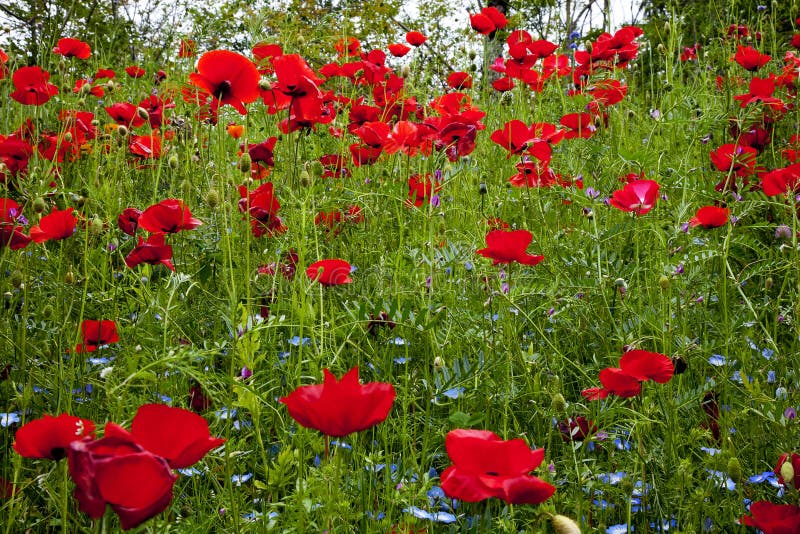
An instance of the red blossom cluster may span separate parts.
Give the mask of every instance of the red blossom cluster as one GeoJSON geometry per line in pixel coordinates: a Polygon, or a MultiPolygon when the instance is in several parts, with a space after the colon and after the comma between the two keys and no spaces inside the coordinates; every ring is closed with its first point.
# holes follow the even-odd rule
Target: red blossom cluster
{"type": "Polygon", "coordinates": [[[582,391],[582,396],[588,400],[597,400],[604,399],[611,395],[626,398],[638,396],[641,392],[641,383],[651,380],[663,384],[669,382],[674,374],[674,365],[671,359],[662,354],[637,349],[628,351],[620,358],[619,367],[608,367],[599,372],[599,377],[602,387],[592,387],[582,391]]]}
{"type": "Polygon", "coordinates": [[[94,520],[104,516],[108,505],[119,517],[121,526],[125,531],[133,528],[165,510],[172,501],[174,484],[178,477],[172,470],[188,467],[198,462],[210,451],[222,445],[225,439],[211,437],[206,420],[184,409],[155,404],[147,404],[139,407],[129,431],[112,422],[106,423],[103,438],[95,439],[95,425],[92,421],[65,414],[54,417],[46,415],[25,424],[16,433],[13,449],[22,457],[58,460],[67,457],[69,473],[75,485],[74,495],[80,509],[94,520]]]}

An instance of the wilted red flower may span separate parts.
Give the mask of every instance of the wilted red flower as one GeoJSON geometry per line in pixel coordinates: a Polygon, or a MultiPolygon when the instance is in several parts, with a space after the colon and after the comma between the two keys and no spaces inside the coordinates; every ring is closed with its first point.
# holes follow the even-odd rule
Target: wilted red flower
{"type": "Polygon", "coordinates": [[[328,369],[324,369],[324,384],[301,386],[297,388],[287,396],[278,400],[286,405],[290,416],[302,426],[315,429],[328,436],[341,437],[373,427],[386,419],[396,396],[395,388],[389,383],[371,382],[363,385],[359,384],[359,369],[355,366],[338,380],[328,369]]]}
{"type": "Polygon", "coordinates": [[[209,409],[211,405],[211,400],[205,393],[200,383],[196,381],[194,381],[191,386],[189,392],[189,405],[192,410],[199,413],[209,409]]]}
{"type": "Polygon", "coordinates": [[[70,444],[73,441],[92,436],[96,426],[92,421],[66,414],[62,414],[56,417],[45,415],[41,418],[30,421],[17,430],[13,446],[15,451],[23,457],[59,460],[65,457],[70,444]]]}
{"type": "Polygon", "coordinates": [[[410,47],[404,44],[400,43],[394,43],[388,45],[388,49],[391,54],[395,57],[402,57],[406,55],[411,49],[410,47]]]}
{"type": "Polygon", "coordinates": [[[141,237],[139,237],[137,246],[126,256],[125,261],[126,265],[130,268],[134,268],[141,263],[145,263],[153,265],[162,264],[173,271],[175,270],[170,260],[173,254],[171,245],[165,245],[165,239],[164,234],[151,234],[146,241],[141,237]]]}
{"type": "MultiPolygon", "coordinates": [[[[98,519],[104,515],[108,504],[120,518],[121,527],[125,530],[131,529],[166,509],[172,499],[172,489],[177,477],[171,470],[166,460],[152,453],[128,437],[114,434],[95,441],[87,439],[72,442],[68,450],[69,472],[76,485],[74,495],[79,504],[79,508],[93,519],[98,519]]],[[[110,423],[106,427],[107,435],[114,424],[110,423]]]]}
{"type": "Polygon", "coordinates": [[[596,433],[598,429],[594,422],[589,420],[582,416],[570,418],[565,422],[559,422],[557,425],[563,441],[567,442],[572,441],[583,441],[592,435],[596,433]]]}
{"type": "Polygon", "coordinates": [[[765,534],[800,534],[800,507],[789,504],[780,505],[765,501],[757,501],[751,503],[748,516],[744,516],[739,520],[742,524],[760,529],[765,534]]]}
{"type": "Polygon", "coordinates": [[[788,462],[792,467],[793,478],[789,485],[794,487],[795,490],[800,490],[800,454],[793,452],[791,454],[785,453],[780,456],[775,467],[774,472],[778,477],[779,484],[784,485],[788,484],[783,478],[781,470],[784,463],[788,462]]]}
{"type": "Polygon", "coordinates": [[[138,219],[138,226],[149,232],[156,233],[176,233],[182,230],[190,230],[198,227],[204,223],[193,217],[189,209],[182,200],[176,199],[166,199],[145,209],[138,219]]]}
{"type": "Polygon", "coordinates": [[[13,99],[24,105],[33,105],[37,106],[46,103],[50,98],[58,93],[58,87],[49,83],[50,74],[46,71],[42,70],[39,66],[33,66],[29,67],[22,67],[16,70],[12,76],[12,82],[16,90],[10,94],[13,99]]]}
{"type": "Polygon", "coordinates": [[[326,259],[315,262],[306,269],[306,274],[309,279],[316,281],[325,286],[333,286],[351,283],[352,279],[350,278],[351,266],[348,262],[340,259],[326,259]]]}
{"type": "Polygon", "coordinates": [[[94,352],[101,346],[118,342],[119,338],[115,321],[111,320],[84,320],[81,325],[83,343],[76,346],[75,350],[79,353],[84,352],[94,352]]]}
{"type": "Polygon", "coordinates": [[[259,85],[260,75],[254,64],[247,58],[237,53],[225,50],[215,50],[203,54],[198,61],[196,73],[192,73],[189,77],[190,83],[210,93],[220,105],[229,104],[237,110],[240,114],[244,115],[248,112],[243,105],[255,101],[260,95],[259,85]]]}
{"type": "Polygon", "coordinates": [[[427,37],[422,34],[421,32],[417,31],[409,31],[406,35],[406,41],[411,45],[417,47],[423,45],[427,41],[427,37]]]}
{"type": "Polygon", "coordinates": [[[87,43],[74,38],[62,38],[57,42],[57,46],[52,51],[57,54],[61,55],[68,58],[73,57],[84,60],[89,58],[91,54],[91,48],[87,43]]]}
{"type": "Polygon", "coordinates": [[[762,54],[752,47],[739,45],[733,59],[745,69],[752,72],[756,71],[771,60],[771,56],[764,54],[762,54]]]}
{"type": "Polygon", "coordinates": [[[487,247],[476,251],[476,253],[493,260],[493,266],[502,263],[507,264],[513,261],[526,265],[538,265],[545,257],[541,255],[533,255],[527,254],[526,250],[530,244],[533,238],[532,233],[524,229],[509,231],[498,229],[489,231],[486,236],[486,241],[487,247]]]}
{"type": "Polygon", "coordinates": [[[659,185],[656,181],[650,180],[634,180],[624,185],[623,189],[614,191],[610,200],[611,205],[623,211],[629,212],[633,212],[637,215],[643,215],[647,213],[654,207],[658,197],[659,185]]]}
{"type": "Polygon", "coordinates": [[[544,458],[544,448],[533,450],[522,439],[502,440],[493,431],[457,429],[448,433],[445,440],[446,450],[453,464],[443,471],[441,477],[441,486],[447,496],[467,502],[477,502],[493,497],[501,499],[510,504],[540,504],[552,496],[556,488],[529,473],[534,470],[541,464],[544,458]]]}
{"type": "Polygon", "coordinates": [[[723,226],[728,223],[730,216],[730,210],[724,207],[710,206],[705,206],[698,209],[695,215],[690,219],[689,223],[691,227],[701,226],[704,228],[715,228],[723,226]]]}
{"type": "Polygon", "coordinates": [[[127,75],[132,78],[139,78],[145,75],[145,69],[135,65],[131,65],[124,69],[127,75]]]}
{"type": "Polygon", "coordinates": [[[38,243],[42,243],[51,240],[60,240],[72,236],[75,230],[77,221],[73,213],[74,209],[70,207],[65,210],[53,209],[51,213],[41,218],[39,224],[31,227],[30,232],[31,239],[38,243]]]}
{"type": "Polygon", "coordinates": [[[106,435],[126,436],[157,456],[164,458],[172,469],[180,469],[190,467],[204,457],[209,451],[222,445],[226,439],[210,437],[207,421],[202,417],[185,409],[159,404],[146,404],[139,407],[133,419],[130,433],[115,424],[110,435],[107,428],[106,435]]]}

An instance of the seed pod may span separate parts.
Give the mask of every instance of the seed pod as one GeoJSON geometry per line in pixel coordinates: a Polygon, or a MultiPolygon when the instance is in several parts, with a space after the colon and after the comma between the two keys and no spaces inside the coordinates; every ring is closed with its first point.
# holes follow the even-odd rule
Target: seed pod
{"type": "Polygon", "coordinates": [[[218,190],[211,188],[207,193],[205,199],[206,203],[210,209],[215,209],[219,205],[220,201],[220,196],[218,190]]]}
{"type": "Polygon", "coordinates": [[[566,411],[567,405],[566,401],[564,397],[561,393],[557,393],[552,396],[551,403],[551,407],[555,413],[562,413],[566,411]]]}
{"type": "Polygon", "coordinates": [[[248,152],[244,152],[240,158],[238,163],[238,167],[241,172],[246,174],[251,172],[252,166],[252,161],[251,157],[248,152]]]}
{"type": "Polygon", "coordinates": [[[15,289],[19,289],[22,285],[24,281],[24,274],[20,271],[15,269],[11,274],[9,279],[10,279],[11,284],[15,289]]]}
{"type": "Polygon", "coordinates": [[[32,206],[35,213],[39,214],[44,212],[45,211],[47,206],[45,200],[41,197],[37,197],[34,201],[32,206]]]}
{"type": "Polygon", "coordinates": [[[743,477],[742,467],[737,457],[733,457],[728,460],[727,469],[728,477],[736,483],[740,483],[743,477]]]}

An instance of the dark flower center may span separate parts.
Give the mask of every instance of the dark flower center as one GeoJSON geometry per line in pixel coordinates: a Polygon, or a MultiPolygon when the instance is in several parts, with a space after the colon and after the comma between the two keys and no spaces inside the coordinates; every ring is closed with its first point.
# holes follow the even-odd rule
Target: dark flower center
{"type": "Polygon", "coordinates": [[[50,450],[51,454],[51,455],[54,460],[58,460],[62,459],[66,456],[66,452],[65,448],[61,447],[56,447],[50,450]]]}
{"type": "Polygon", "coordinates": [[[215,98],[220,99],[224,99],[230,94],[231,90],[231,82],[227,80],[223,80],[217,85],[216,89],[213,94],[215,98]]]}

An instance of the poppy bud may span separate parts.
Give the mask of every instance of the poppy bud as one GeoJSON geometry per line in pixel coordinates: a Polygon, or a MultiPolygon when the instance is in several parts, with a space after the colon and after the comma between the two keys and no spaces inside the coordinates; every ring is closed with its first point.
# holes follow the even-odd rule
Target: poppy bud
{"type": "Polygon", "coordinates": [[[446,226],[444,222],[445,221],[439,221],[437,232],[440,235],[445,235],[446,233],[446,226]]]}
{"type": "Polygon", "coordinates": [[[664,54],[666,49],[662,43],[659,43],[657,47],[657,51],[661,54],[664,54]]]}
{"type": "Polygon", "coordinates": [[[625,280],[621,278],[616,278],[618,279],[615,279],[614,283],[616,287],[625,288],[626,288],[626,284],[625,280]]]}
{"type": "Polygon", "coordinates": [[[22,272],[18,270],[14,270],[11,274],[9,279],[13,288],[19,289],[23,284],[24,278],[22,272]]]}
{"type": "Polygon", "coordinates": [[[91,84],[87,83],[82,86],[81,85],[80,92],[83,94],[88,94],[90,93],[92,89],[91,84]]]}
{"type": "Polygon", "coordinates": [[[671,27],[668,21],[664,23],[664,31],[665,33],[669,33],[671,31],[671,27]]]}
{"type": "Polygon", "coordinates": [[[743,476],[742,467],[737,457],[733,457],[728,460],[727,469],[728,477],[732,480],[737,483],[741,482],[743,476]]]}
{"type": "Polygon", "coordinates": [[[91,122],[92,126],[97,127],[100,125],[100,121],[97,119],[93,119],[91,122]]]}
{"type": "Polygon", "coordinates": [[[42,315],[44,318],[48,318],[52,316],[53,312],[53,306],[49,304],[48,304],[43,307],[42,311],[42,315]]]}
{"type": "Polygon", "coordinates": [[[783,461],[785,462],[781,465],[780,472],[781,477],[785,485],[790,485],[794,484],[795,471],[791,461],[783,461]]]}
{"type": "Polygon", "coordinates": [[[482,181],[479,185],[479,194],[481,195],[485,195],[489,192],[488,191],[486,184],[483,182],[482,181]]]}
{"type": "Polygon", "coordinates": [[[64,282],[69,285],[71,285],[75,283],[75,276],[73,272],[72,271],[68,271],[65,275],[64,282]]]}
{"type": "Polygon", "coordinates": [[[324,174],[324,169],[322,165],[319,161],[313,161],[309,166],[311,174],[315,177],[320,177],[324,174]]]}
{"type": "Polygon", "coordinates": [[[658,283],[662,290],[667,290],[670,286],[670,281],[669,277],[665,275],[661,275],[661,276],[658,283]]]}
{"type": "Polygon", "coordinates": [[[765,281],[765,288],[766,290],[770,290],[773,286],[774,282],[772,278],[770,277],[768,277],[765,281]]]}
{"type": "Polygon", "coordinates": [[[556,393],[551,400],[551,406],[552,410],[558,413],[562,413],[566,410],[567,406],[566,401],[564,397],[561,393],[556,393]]]}
{"type": "Polygon", "coordinates": [[[246,174],[251,172],[252,166],[252,161],[251,157],[248,152],[244,152],[240,158],[238,163],[238,167],[241,172],[246,174]]]}
{"type": "Polygon", "coordinates": [[[298,35],[297,40],[298,45],[302,46],[306,43],[305,39],[302,34],[300,35],[298,35]]]}
{"type": "Polygon", "coordinates": [[[407,65],[403,65],[401,69],[401,77],[405,78],[409,76],[411,74],[410,67],[407,65]]]}
{"type": "Polygon", "coordinates": [[[214,209],[218,206],[220,202],[220,198],[218,190],[212,188],[207,192],[205,200],[209,208],[214,209]]]}
{"type": "Polygon", "coordinates": [[[92,234],[98,234],[102,233],[103,229],[103,221],[98,217],[96,216],[92,218],[89,229],[92,234]]]}
{"type": "Polygon", "coordinates": [[[148,111],[141,107],[137,107],[136,114],[142,119],[146,121],[149,121],[149,115],[148,111]]]}
{"type": "Polygon", "coordinates": [[[304,187],[308,187],[311,183],[311,178],[309,173],[305,170],[303,170],[300,174],[300,184],[304,187]]]}
{"type": "Polygon", "coordinates": [[[264,78],[263,78],[259,80],[259,86],[260,90],[264,91],[268,91],[272,89],[272,85],[270,81],[264,78]]]}
{"type": "Polygon", "coordinates": [[[475,59],[477,55],[475,51],[471,49],[468,55],[470,60],[474,60],[475,59]]]}
{"type": "Polygon", "coordinates": [[[551,517],[551,521],[553,528],[557,534],[581,534],[581,531],[578,525],[570,518],[559,514],[551,517]]]}
{"type": "Polygon", "coordinates": [[[37,197],[34,201],[32,206],[35,213],[42,213],[44,212],[46,208],[46,204],[45,200],[41,197],[37,197]]]}
{"type": "Polygon", "coordinates": [[[443,359],[439,356],[436,356],[434,359],[433,364],[435,368],[442,368],[444,365],[443,359]]]}
{"type": "Polygon", "coordinates": [[[70,143],[73,141],[73,137],[71,132],[66,132],[64,135],[64,140],[66,143],[70,143]]]}
{"type": "Polygon", "coordinates": [[[116,88],[116,87],[113,81],[110,81],[105,84],[105,87],[108,92],[113,92],[116,88]]]}
{"type": "Polygon", "coordinates": [[[116,130],[118,135],[123,138],[127,136],[129,132],[128,133],[128,128],[123,125],[120,125],[116,130]]]}
{"type": "Polygon", "coordinates": [[[175,169],[177,169],[179,164],[179,160],[177,154],[172,154],[169,159],[168,162],[169,167],[174,170],[175,169]]]}

